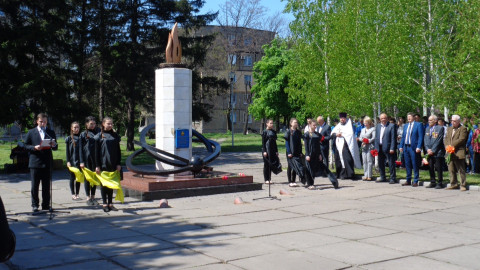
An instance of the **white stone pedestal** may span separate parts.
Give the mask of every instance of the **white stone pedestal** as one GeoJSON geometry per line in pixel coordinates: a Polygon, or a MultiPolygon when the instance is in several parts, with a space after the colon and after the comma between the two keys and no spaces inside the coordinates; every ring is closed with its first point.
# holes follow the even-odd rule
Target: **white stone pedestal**
{"type": "MultiPolygon", "coordinates": [[[[156,138],[156,148],[163,150],[190,160],[192,153],[192,130],[191,126],[192,120],[192,70],[184,68],[164,68],[155,70],[155,120],[156,126],[155,130],[156,138]],[[177,149],[175,146],[175,131],[178,129],[189,129],[189,147],[177,149]]],[[[156,166],[157,169],[172,169],[175,167],[157,161],[156,166]]]]}

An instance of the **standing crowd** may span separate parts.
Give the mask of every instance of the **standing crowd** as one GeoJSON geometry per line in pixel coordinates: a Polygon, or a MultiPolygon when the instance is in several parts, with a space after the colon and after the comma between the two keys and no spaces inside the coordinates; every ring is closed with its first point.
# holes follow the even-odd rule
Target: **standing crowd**
{"type": "MultiPolygon", "coordinates": [[[[117,199],[123,202],[123,194],[121,190],[120,181],[122,177],[120,142],[120,137],[113,129],[113,120],[109,117],[103,118],[101,128],[97,127],[95,117],[90,116],[86,118],[84,131],[80,131],[80,126],[78,122],[72,122],[70,136],[65,137],[67,166],[70,172],[70,187],[72,200],[81,200],[79,196],[80,186],[83,182],[87,198],[85,203],[89,206],[100,205],[95,198],[96,187],[100,186],[103,204],[102,209],[106,212],[118,210],[113,206],[113,190],[117,189],[117,199]]],[[[51,190],[52,168],[53,159],[52,150],[58,150],[55,133],[46,127],[48,119],[46,114],[40,113],[36,119],[37,127],[30,130],[27,134],[24,146],[29,153],[29,165],[31,176],[31,204],[33,212],[38,212],[40,203],[38,194],[40,182],[42,186],[42,210],[52,210],[51,190]]]]}
{"type": "MultiPolygon", "coordinates": [[[[339,113],[339,123],[330,127],[322,116],[318,116],[316,121],[308,117],[303,135],[296,118],[292,118],[284,135],[288,165],[287,174],[289,186],[296,187],[296,175],[308,189],[315,189],[314,178],[320,176],[327,176],[334,186],[338,188],[338,179],[355,179],[355,168],[363,169],[364,173],[362,179],[366,181],[373,181],[372,173],[377,164],[380,176],[375,179],[376,182],[398,183],[396,171],[397,167],[404,167],[406,171],[406,181],[402,186],[418,187],[420,177],[419,170],[423,165],[429,168],[430,183],[427,188],[444,189],[443,172],[448,169],[451,184],[446,189],[459,189],[466,192],[466,174],[480,172],[480,128],[471,122],[472,126],[468,128],[468,121],[461,119],[459,115],[453,115],[449,124],[435,115],[422,118],[417,114],[407,113],[407,123],[401,118],[397,121],[384,113],[379,116],[376,126],[370,117],[364,115],[358,123],[353,123],[346,113],[339,113]],[[333,153],[333,160],[336,170],[336,174],[331,173],[328,166],[330,148],[333,153]]],[[[271,184],[271,172],[277,174],[281,172],[281,165],[278,158],[277,137],[272,120],[267,120],[266,128],[262,135],[262,144],[264,163],[264,178],[266,184],[271,184]]]]}

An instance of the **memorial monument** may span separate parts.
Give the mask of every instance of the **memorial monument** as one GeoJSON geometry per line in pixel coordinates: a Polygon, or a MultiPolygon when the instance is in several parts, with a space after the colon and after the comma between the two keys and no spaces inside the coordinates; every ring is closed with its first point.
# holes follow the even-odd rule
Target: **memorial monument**
{"type": "Polygon", "coordinates": [[[178,38],[178,27],[176,23],[169,35],[166,51],[166,63],[161,64],[155,72],[155,124],[145,127],[140,134],[140,144],[143,148],[136,151],[127,158],[126,164],[129,171],[125,173],[122,185],[125,189],[125,195],[145,200],[204,195],[239,191],[258,190],[262,188],[262,184],[253,182],[253,176],[238,175],[224,172],[217,172],[207,165],[220,155],[220,146],[217,142],[209,140],[192,128],[192,71],[182,64],[182,51],[180,42],[178,38]],[[156,160],[155,166],[149,167],[132,165],[133,159],[143,153],[147,153],[156,160]],[[192,142],[202,142],[209,153],[206,157],[192,156],[192,142]],[[145,138],[147,133],[155,127],[155,147],[147,144],[145,138]]]}

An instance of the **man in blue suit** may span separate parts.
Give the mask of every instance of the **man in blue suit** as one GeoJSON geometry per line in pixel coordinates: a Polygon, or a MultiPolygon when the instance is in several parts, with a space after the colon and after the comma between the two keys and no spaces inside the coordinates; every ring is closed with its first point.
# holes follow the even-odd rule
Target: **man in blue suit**
{"type": "Polygon", "coordinates": [[[387,114],[383,113],[380,116],[380,124],[377,124],[375,131],[375,148],[378,152],[378,163],[380,174],[380,179],[375,182],[386,182],[385,167],[385,161],[388,161],[390,173],[390,184],[396,184],[396,168],[395,166],[397,141],[396,139],[397,135],[396,124],[389,123],[387,114]]]}
{"type": "Polygon", "coordinates": [[[413,113],[408,113],[407,117],[408,123],[404,125],[404,130],[400,145],[399,151],[404,153],[405,159],[406,173],[407,171],[406,179],[406,183],[402,184],[404,186],[411,185],[414,187],[418,186],[419,177],[419,173],[420,155],[422,147],[424,132],[423,124],[415,121],[413,113]],[[411,180],[412,168],[414,175],[414,180],[412,184],[411,180]]]}

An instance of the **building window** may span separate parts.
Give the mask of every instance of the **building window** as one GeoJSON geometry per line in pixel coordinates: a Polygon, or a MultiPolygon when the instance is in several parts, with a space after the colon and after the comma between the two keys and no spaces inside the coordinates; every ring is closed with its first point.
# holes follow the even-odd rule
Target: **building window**
{"type": "Polygon", "coordinates": [[[251,94],[249,93],[245,94],[244,95],[243,102],[246,106],[246,104],[250,104],[251,102],[251,94]]]}
{"type": "Polygon", "coordinates": [[[247,120],[250,125],[252,122],[252,115],[248,114],[244,112],[242,112],[242,123],[245,123],[247,120]]]}
{"type": "Polygon", "coordinates": [[[237,123],[236,122],[237,118],[236,120],[236,115],[235,111],[232,110],[230,115],[230,119],[233,123],[237,123]],[[233,120],[232,118],[233,115],[233,120]]]}
{"type": "Polygon", "coordinates": [[[237,58],[235,54],[229,54],[227,59],[227,63],[232,65],[236,65],[236,58],[237,58]]]}
{"type": "Polygon", "coordinates": [[[253,63],[252,56],[245,56],[244,59],[244,66],[252,66],[253,63]]]}
{"type": "Polygon", "coordinates": [[[248,37],[244,39],[244,45],[247,46],[251,45],[253,41],[251,37],[248,37]]]}
{"type": "Polygon", "coordinates": [[[237,100],[237,95],[236,93],[232,93],[231,98],[232,107],[235,108],[235,107],[237,100]]]}
{"type": "Polygon", "coordinates": [[[235,34],[229,34],[228,37],[228,41],[230,45],[234,45],[235,43],[236,38],[235,34]]]}
{"type": "Polygon", "coordinates": [[[252,83],[252,76],[250,75],[244,75],[244,84],[250,87],[251,87],[252,83]]]}

